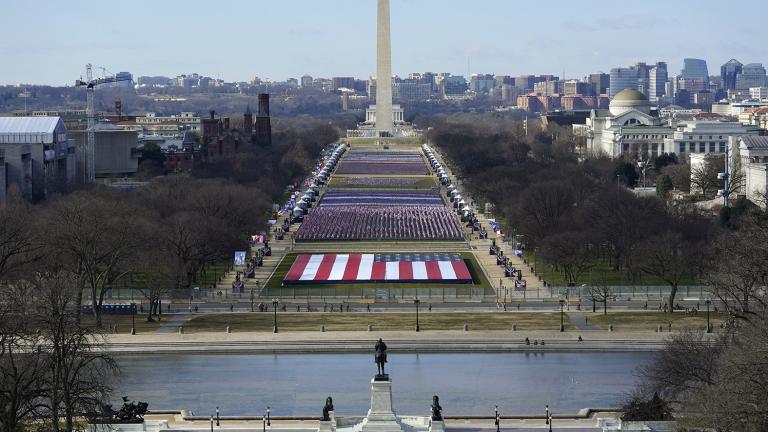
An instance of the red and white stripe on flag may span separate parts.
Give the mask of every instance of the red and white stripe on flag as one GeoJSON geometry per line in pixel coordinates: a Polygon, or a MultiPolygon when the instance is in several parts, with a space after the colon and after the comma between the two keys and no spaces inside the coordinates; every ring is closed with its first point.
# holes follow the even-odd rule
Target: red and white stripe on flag
{"type": "Polygon", "coordinates": [[[421,281],[438,281],[471,282],[472,278],[464,260],[428,261],[393,261],[385,262],[375,261],[375,254],[304,254],[297,256],[294,262],[284,279],[285,282],[302,283],[338,281],[338,282],[421,281]]]}

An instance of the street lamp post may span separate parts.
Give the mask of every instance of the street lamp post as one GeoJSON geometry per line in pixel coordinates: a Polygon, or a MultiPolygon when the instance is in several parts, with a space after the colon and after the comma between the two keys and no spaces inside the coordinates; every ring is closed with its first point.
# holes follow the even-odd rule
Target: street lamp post
{"type": "Polygon", "coordinates": [[[644,160],[637,162],[638,168],[640,168],[642,176],[642,182],[644,188],[646,185],[646,170],[648,165],[648,161],[644,160]]]}
{"type": "Polygon", "coordinates": [[[707,328],[706,332],[708,333],[712,333],[712,327],[710,321],[710,308],[711,300],[708,298],[704,300],[707,308],[707,328]]]}
{"type": "Polygon", "coordinates": [[[563,307],[564,309],[564,303],[565,303],[563,299],[559,299],[560,311],[560,326],[559,330],[560,332],[564,332],[564,312],[563,307]]]}
{"type": "Polygon", "coordinates": [[[136,312],[137,312],[135,303],[132,306],[132,311],[131,318],[132,316],[131,331],[131,335],[135,335],[136,334],[135,319],[136,312]]]}
{"type": "Polygon", "coordinates": [[[551,432],[552,430],[552,419],[550,411],[548,405],[545,405],[545,424],[549,426],[549,431],[551,432]]]}
{"type": "Polygon", "coordinates": [[[414,299],[414,303],[416,307],[416,326],[415,331],[418,332],[420,331],[419,318],[419,311],[420,299],[416,298],[418,299],[414,299]]]}
{"type": "Polygon", "coordinates": [[[216,425],[217,427],[220,426],[220,411],[218,405],[216,408],[216,425]]]}
{"type": "Polygon", "coordinates": [[[273,333],[278,333],[277,314],[277,309],[279,304],[279,300],[275,297],[272,301],[272,303],[274,310],[274,322],[273,333]]]}
{"type": "Polygon", "coordinates": [[[495,420],[496,432],[500,432],[500,415],[498,410],[498,406],[495,406],[495,420]]]}
{"type": "Polygon", "coordinates": [[[503,287],[504,291],[504,297],[503,308],[505,312],[507,309],[507,299],[508,289],[507,287],[503,287]]]}

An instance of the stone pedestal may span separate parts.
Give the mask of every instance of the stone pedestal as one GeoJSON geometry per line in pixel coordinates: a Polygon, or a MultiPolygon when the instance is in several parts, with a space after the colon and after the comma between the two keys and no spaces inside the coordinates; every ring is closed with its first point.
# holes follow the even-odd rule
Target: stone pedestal
{"type": "Polygon", "coordinates": [[[321,420],[319,423],[318,432],[332,432],[333,428],[332,421],[325,421],[321,420]]]}
{"type": "Polygon", "coordinates": [[[445,430],[445,426],[444,421],[440,420],[440,421],[435,420],[431,420],[430,423],[430,427],[429,431],[432,432],[444,432],[445,430]]]}
{"type": "Polygon", "coordinates": [[[377,380],[376,378],[371,381],[371,407],[362,423],[361,432],[401,432],[402,428],[396,416],[392,406],[392,392],[391,388],[392,382],[389,380],[377,380]]]}

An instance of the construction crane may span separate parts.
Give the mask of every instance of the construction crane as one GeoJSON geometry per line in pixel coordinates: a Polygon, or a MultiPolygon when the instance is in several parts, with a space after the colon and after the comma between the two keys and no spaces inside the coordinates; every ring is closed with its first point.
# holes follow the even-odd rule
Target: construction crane
{"type": "MultiPolygon", "coordinates": [[[[87,117],[87,140],[85,152],[85,183],[91,183],[95,181],[95,130],[94,132],[95,123],[94,90],[100,85],[120,82],[121,81],[127,81],[131,79],[130,77],[115,76],[105,76],[101,78],[93,79],[92,64],[86,64],[86,80],[78,79],[75,83],[75,87],[86,87],[87,101],[87,107],[86,111],[87,117]]],[[[101,68],[105,73],[107,69],[101,68]]]]}

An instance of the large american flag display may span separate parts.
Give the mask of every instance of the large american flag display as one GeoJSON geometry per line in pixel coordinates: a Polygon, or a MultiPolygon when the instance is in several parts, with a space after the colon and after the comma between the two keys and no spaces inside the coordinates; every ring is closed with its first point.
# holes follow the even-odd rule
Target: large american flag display
{"type": "Polygon", "coordinates": [[[444,253],[428,254],[306,254],[298,255],[284,279],[285,284],[327,283],[396,282],[416,282],[472,283],[472,278],[466,264],[460,254],[444,253]]]}

